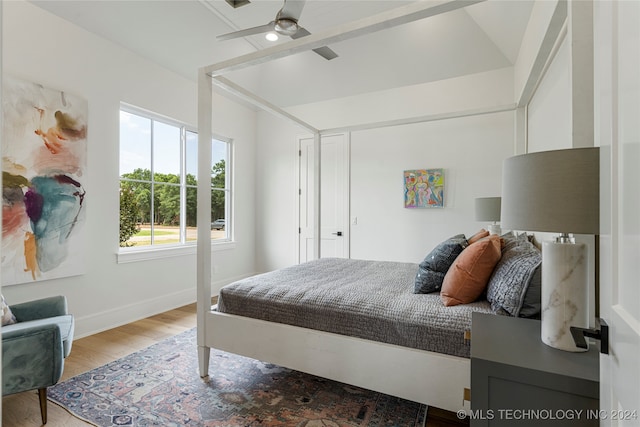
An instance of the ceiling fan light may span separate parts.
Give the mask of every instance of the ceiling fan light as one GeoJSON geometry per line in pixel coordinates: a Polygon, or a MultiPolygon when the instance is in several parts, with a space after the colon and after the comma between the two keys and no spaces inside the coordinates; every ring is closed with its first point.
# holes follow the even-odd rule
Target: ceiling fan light
{"type": "Polygon", "coordinates": [[[279,38],[277,33],[273,32],[268,32],[267,34],[266,32],[265,38],[269,41],[273,42],[278,40],[279,38]]]}
{"type": "Polygon", "coordinates": [[[291,36],[298,31],[298,25],[296,21],[291,19],[285,18],[276,20],[274,28],[277,33],[287,36],[291,36]]]}

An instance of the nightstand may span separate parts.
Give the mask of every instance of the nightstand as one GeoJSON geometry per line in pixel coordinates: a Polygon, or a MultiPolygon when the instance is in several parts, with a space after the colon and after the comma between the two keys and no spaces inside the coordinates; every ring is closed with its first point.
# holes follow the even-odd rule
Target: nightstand
{"type": "Polygon", "coordinates": [[[540,339],[540,321],[536,320],[478,313],[473,313],[471,343],[471,426],[538,426],[543,425],[572,426],[598,426],[599,394],[599,358],[598,345],[590,345],[589,352],[577,353],[567,352],[546,346],[540,339]]]}

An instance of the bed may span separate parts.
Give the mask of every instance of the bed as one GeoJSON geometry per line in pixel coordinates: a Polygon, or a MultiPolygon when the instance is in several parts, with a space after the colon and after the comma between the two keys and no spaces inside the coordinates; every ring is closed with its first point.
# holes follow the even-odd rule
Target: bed
{"type": "Polygon", "coordinates": [[[223,287],[220,291],[218,304],[208,309],[198,330],[204,345],[200,345],[200,374],[205,377],[208,372],[209,348],[215,348],[452,411],[468,410],[470,375],[470,335],[472,312],[531,317],[540,312],[540,252],[525,235],[486,236],[477,234],[468,239],[459,234],[442,242],[431,251],[420,264],[335,258],[324,258],[243,279],[223,287]],[[462,289],[469,299],[449,306],[447,299],[462,289]],[[439,293],[429,288],[430,281],[418,278],[436,278],[445,275],[439,293]],[[464,271],[464,280],[453,287],[449,286],[457,271],[464,271]],[[469,286],[479,289],[478,293],[468,295],[469,286]]]}
{"type": "MultiPolygon", "coordinates": [[[[382,292],[383,283],[358,282],[346,293],[327,303],[323,296],[333,293],[330,288],[318,294],[288,290],[269,291],[261,286],[265,279],[292,274],[308,265],[297,266],[247,279],[249,289],[237,282],[222,292],[218,307],[212,307],[212,254],[210,229],[199,226],[197,257],[198,350],[200,376],[208,375],[210,348],[231,352],[451,411],[470,408],[465,391],[470,385],[469,347],[463,333],[470,328],[471,312],[478,311],[500,313],[502,308],[484,301],[453,307],[437,307],[439,294],[411,295],[413,302],[404,307],[397,300],[408,300],[418,264],[386,265],[382,268],[392,271],[391,280],[406,287],[391,294],[382,292]],[[343,314],[324,314],[311,308],[318,302],[326,302],[329,307],[342,304],[356,310],[354,323],[343,329],[343,314]],[[302,304],[287,312],[271,298],[258,303],[248,298],[261,293],[263,298],[271,292],[289,296],[302,304]],[[458,330],[446,331],[437,325],[455,316],[458,330]],[[424,335],[449,338],[424,345],[424,335]],[[405,323],[404,320],[426,320],[426,325],[405,323]],[[244,306],[254,313],[234,311],[244,306]],[[333,326],[326,322],[327,318],[334,319],[333,326]],[[285,317],[276,320],[275,313],[285,317]]],[[[373,32],[462,8],[479,0],[468,2],[451,1],[433,2],[415,2],[385,14],[289,42],[201,68],[198,75],[198,183],[198,224],[210,223],[211,190],[210,183],[213,103],[212,94],[214,85],[268,112],[292,122],[313,134],[314,142],[313,207],[313,258],[318,260],[317,269],[323,272],[321,245],[320,136],[335,133],[335,129],[318,129],[301,119],[259,97],[222,76],[226,73],[373,32]]],[[[513,110],[515,104],[458,112],[459,117],[513,110]]],[[[437,115],[377,123],[376,127],[443,119],[437,115]]],[[[524,293],[507,286],[498,299],[520,299],[524,293]]],[[[505,276],[530,279],[530,271],[522,275],[505,270],[505,276]]],[[[357,262],[347,259],[348,271],[357,262]]],[[[343,129],[363,129],[361,124],[343,129]]],[[[316,282],[311,288],[322,286],[316,282]]]]}
{"type": "Polygon", "coordinates": [[[221,289],[216,311],[263,320],[405,347],[468,358],[470,354],[468,342],[464,337],[470,331],[471,312],[476,311],[491,313],[490,305],[486,300],[450,307],[444,306],[438,293],[414,294],[414,283],[418,264],[408,263],[332,258],[324,258],[245,279],[226,286],[221,289]]]}
{"type": "Polygon", "coordinates": [[[221,288],[218,304],[207,315],[207,346],[239,354],[452,411],[464,408],[464,393],[470,382],[469,341],[465,334],[470,328],[472,311],[492,312],[487,300],[451,307],[444,307],[438,294],[413,294],[417,264],[346,259],[321,259],[248,278],[221,288]]]}

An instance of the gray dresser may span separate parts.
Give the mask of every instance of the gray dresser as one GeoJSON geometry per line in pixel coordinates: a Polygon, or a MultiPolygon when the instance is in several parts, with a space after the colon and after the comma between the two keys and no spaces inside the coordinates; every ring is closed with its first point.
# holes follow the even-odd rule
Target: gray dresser
{"type": "Polygon", "coordinates": [[[598,426],[599,394],[599,358],[598,345],[590,345],[589,352],[573,353],[555,349],[544,344],[540,338],[540,321],[520,318],[474,313],[472,318],[471,373],[471,426],[598,426]]]}

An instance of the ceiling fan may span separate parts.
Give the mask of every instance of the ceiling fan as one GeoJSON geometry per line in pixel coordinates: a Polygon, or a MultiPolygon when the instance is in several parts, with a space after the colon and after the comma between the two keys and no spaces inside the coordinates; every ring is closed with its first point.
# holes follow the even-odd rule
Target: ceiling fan
{"type": "MultiPolygon", "coordinates": [[[[274,20],[264,25],[259,26],[237,31],[217,36],[216,38],[221,41],[226,40],[269,32],[273,31],[281,35],[288,36],[295,39],[310,35],[311,33],[299,25],[298,21],[304,6],[305,0],[284,0],[283,6],[278,12],[274,20]]],[[[335,59],[338,55],[327,46],[324,46],[319,48],[313,49],[313,51],[328,60],[335,59]]]]}

